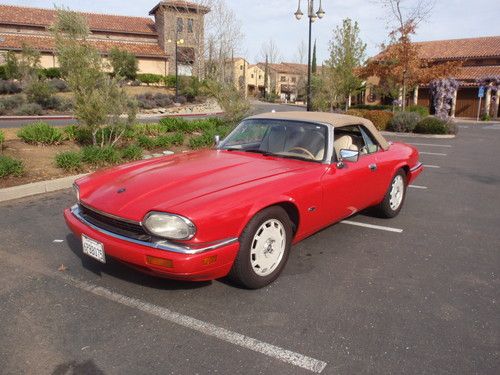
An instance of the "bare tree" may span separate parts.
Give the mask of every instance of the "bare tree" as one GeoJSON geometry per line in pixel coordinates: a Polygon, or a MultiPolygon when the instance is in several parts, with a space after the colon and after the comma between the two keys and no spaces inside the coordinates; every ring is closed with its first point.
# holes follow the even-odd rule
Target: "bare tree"
{"type": "Polygon", "coordinates": [[[377,2],[387,9],[392,17],[388,21],[388,26],[392,28],[403,28],[409,24],[407,23],[412,23],[416,27],[420,23],[428,18],[434,7],[436,0],[378,0],[377,2]]]}
{"type": "Polygon", "coordinates": [[[261,47],[260,54],[257,58],[261,61],[265,61],[267,56],[267,60],[269,64],[273,64],[277,63],[281,59],[281,55],[278,47],[274,39],[271,39],[266,42],[263,43],[261,47]]]}
{"type": "Polygon", "coordinates": [[[303,39],[299,45],[298,45],[296,54],[295,59],[298,63],[303,64],[307,63],[306,62],[307,55],[308,53],[307,46],[304,40],[303,39]]]}

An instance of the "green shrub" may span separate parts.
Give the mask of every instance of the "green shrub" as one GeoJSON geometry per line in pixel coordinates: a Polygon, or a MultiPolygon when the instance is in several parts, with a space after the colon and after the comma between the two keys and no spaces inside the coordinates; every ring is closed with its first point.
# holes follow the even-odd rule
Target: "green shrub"
{"type": "Polygon", "coordinates": [[[42,106],[36,103],[27,103],[23,104],[14,111],[14,114],[18,116],[39,116],[43,114],[43,110],[42,106]]]}
{"type": "Polygon", "coordinates": [[[77,172],[83,169],[82,159],[82,155],[80,152],[70,151],[58,153],[55,158],[56,166],[69,172],[77,172]]]}
{"type": "Polygon", "coordinates": [[[183,145],[184,141],[184,137],[185,138],[183,133],[178,132],[170,136],[171,137],[172,145],[180,146],[183,145]]]}
{"type": "Polygon", "coordinates": [[[377,129],[381,131],[386,130],[394,116],[392,112],[390,112],[382,110],[372,110],[370,111],[366,111],[363,116],[364,118],[369,120],[375,125],[377,129]]]}
{"type": "Polygon", "coordinates": [[[63,137],[63,133],[57,128],[51,126],[46,123],[42,122],[38,122],[31,124],[24,127],[16,134],[25,142],[31,144],[47,145],[51,145],[60,143],[63,137]]]}
{"type": "Polygon", "coordinates": [[[349,115],[358,117],[362,117],[363,118],[365,113],[367,112],[366,110],[358,109],[350,109],[348,110],[347,110],[346,114],[349,115]]]}
{"type": "Polygon", "coordinates": [[[44,108],[48,108],[50,107],[49,103],[53,103],[53,100],[52,100],[55,90],[50,84],[45,81],[38,80],[32,82],[26,87],[25,92],[29,103],[36,103],[40,105],[44,108]]]}
{"type": "Polygon", "coordinates": [[[150,150],[154,149],[156,147],[156,143],[154,139],[151,138],[144,135],[140,135],[137,140],[137,144],[141,147],[145,149],[150,150]]]}
{"type": "Polygon", "coordinates": [[[6,68],[5,65],[0,65],[0,80],[6,80],[7,78],[6,68]]]}
{"type": "Polygon", "coordinates": [[[3,132],[3,131],[0,130],[0,153],[1,153],[3,148],[3,144],[5,140],[5,136],[3,132]]]}
{"type": "Polygon", "coordinates": [[[163,81],[165,86],[171,88],[175,88],[176,84],[176,79],[175,75],[169,75],[164,77],[163,76],[163,81]]]}
{"type": "Polygon", "coordinates": [[[58,78],[54,78],[50,80],[49,79],[48,84],[57,92],[66,92],[70,91],[69,85],[63,80],[58,78]]]}
{"type": "Polygon", "coordinates": [[[22,87],[20,83],[16,81],[0,79],[0,95],[16,94],[22,92],[22,87]]]}
{"type": "Polygon", "coordinates": [[[116,148],[110,146],[102,147],[102,148],[95,146],[87,146],[82,149],[82,161],[89,164],[96,166],[101,166],[118,163],[120,160],[120,154],[116,148]]]}
{"type": "Polygon", "coordinates": [[[158,124],[137,124],[132,128],[134,132],[134,134],[139,135],[154,136],[158,136],[165,133],[165,129],[162,125],[158,124]]]}
{"type": "Polygon", "coordinates": [[[172,138],[170,135],[162,135],[164,136],[160,136],[155,139],[154,138],[154,143],[155,147],[164,148],[168,148],[172,146],[173,145],[172,138]]]}
{"type": "Polygon", "coordinates": [[[215,135],[219,135],[222,138],[226,137],[232,130],[231,126],[225,125],[227,126],[220,126],[216,128],[205,131],[202,135],[193,137],[189,141],[189,147],[193,149],[207,148],[213,146],[214,140],[215,135]]]}
{"type": "Polygon", "coordinates": [[[418,113],[414,112],[397,112],[392,120],[390,125],[389,130],[396,132],[402,132],[409,133],[413,132],[416,126],[421,119],[421,117],[418,113]]]}
{"type": "Polygon", "coordinates": [[[143,157],[143,150],[140,146],[136,145],[129,145],[129,146],[125,148],[121,151],[122,157],[124,159],[128,161],[141,160],[143,157]]]}
{"type": "Polygon", "coordinates": [[[21,106],[25,103],[25,99],[24,95],[21,94],[17,94],[0,99],[0,103],[4,106],[5,110],[13,110],[21,106]]]}
{"type": "Polygon", "coordinates": [[[21,176],[24,172],[24,167],[21,161],[5,156],[0,155],[0,179],[9,176],[21,176]]]}
{"type": "Polygon", "coordinates": [[[163,81],[163,77],[162,75],[154,74],[138,74],[137,77],[137,79],[146,84],[149,86],[151,84],[157,84],[162,82],[163,81]]]}
{"type": "Polygon", "coordinates": [[[160,125],[164,128],[165,132],[178,132],[188,133],[192,132],[192,127],[190,123],[190,122],[183,118],[177,117],[172,117],[168,118],[165,118],[160,120],[160,125]]]}
{"type": "Polygon", "coordinates": [[[57,79],[61,78],[61,72],[60,68],[53,67],[55,68],[49,68],[43,69],[43,74],[46,78],[51,79],[57,79]]]}
{"type": "Polygon", "coordinates": [[[429,110],[427,107],[416,105],[410,105],[412,106],[408,106],[406,109],[407,112],[414,112],[418,113],[421,117],[422,119],[430,115],[429,110]]]}
{"type": "Polygon", "coordinates": [[[485,121],[486,122],[491,120],[491,116],[489,114],[485,113],[484,112],[481,116],[481,121],[485,121]]]}
{"type": "Polygon", "coordinates": [[[426,134],[455,134],[457,130],[456,125],[452,122],[446,122],[440,119],[435,117],[430,116],[421,120],[416,126],[414,130],[415,133],[426,134]]]}

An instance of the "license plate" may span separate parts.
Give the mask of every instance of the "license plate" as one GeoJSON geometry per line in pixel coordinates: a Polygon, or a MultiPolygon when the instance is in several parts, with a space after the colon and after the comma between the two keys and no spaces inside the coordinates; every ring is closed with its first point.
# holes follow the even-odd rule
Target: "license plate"
{"type": "Polygon", "coordinates": [[[104,248],[103,244],[86,236],[87,235],[82,235],[82,243],[83,253],[103,263],[106,263],[104,248]]]}

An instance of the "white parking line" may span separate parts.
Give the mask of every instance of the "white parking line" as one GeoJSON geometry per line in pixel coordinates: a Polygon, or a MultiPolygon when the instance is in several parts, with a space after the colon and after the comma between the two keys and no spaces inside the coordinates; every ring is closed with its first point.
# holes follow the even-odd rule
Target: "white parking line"
{"type": "Polygon", "coordinates": [[[418,143],[409,143],[409,144],[417,146],[427,146],[444,147],[450,148],[452,147],[451,145],[437,144],[418,143]]]}
{"type": "Polygon", "coordinates": [[[424,165],[426,164],[422,165],[425,167],[423,168],[433,168],[437,169],[442,167],[439,166],[433,165],[424,165]]]}
{"type": "Polygon", "coordinates": [[[403,229],[394,228],[383,226],[369,224],[352,221],[346,220],[339,222],[341,223],[350,225],[363,227],[385,231],[397,233],[402,233],[403,229]]]}
{"type": "Polygon", "coordinates": [[[409,185],[410,188],[419,189],[425,190],[429,188],[425,186],[412,185],[409,185]]]}
{"type": "Polygon", "coordinates": [[[315,373],[321,373],[328,363],[261,341],[226,329],[170,310],[162,307],[144,302],[138,299],[128,297],[114,292],[108,289],[78,280],[64,274],[64,279],[73,286],[91,293],[132,308],[137,309],[170,322],[218,339],[268,356],[315,373]]]}
{"type": "Polygon", "coordinates": [[[423,155],[427,155],[442,156],[446,156],[448,155],[443,153],[439,153],[427,152],[419,151],[419,154],[423,155]]]}

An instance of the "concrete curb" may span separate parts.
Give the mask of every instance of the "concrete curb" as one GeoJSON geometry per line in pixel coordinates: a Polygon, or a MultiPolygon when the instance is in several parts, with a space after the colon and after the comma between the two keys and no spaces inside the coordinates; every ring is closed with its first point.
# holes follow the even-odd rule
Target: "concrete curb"
{"type": "Polygon", "coordinates": [[[0,189],[0,202],[4,202],[21,198],[65,189],[70,188],[75,180],[81,177],[86,176],[86,174],[81,174],[57,179],[38,182],[2,189],[0,189]]]}
{"type": "Polygon", "coordinates": [[[386,136],[391,137],[389,136],[400,137],[420,138],[435,139],[452,139],[456,138],[456,135],[439,135],[421,134],[409,133],[405,133],[391,132],[383,131],[380,133],[384,136],[386,136]]]}

